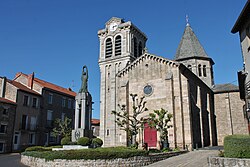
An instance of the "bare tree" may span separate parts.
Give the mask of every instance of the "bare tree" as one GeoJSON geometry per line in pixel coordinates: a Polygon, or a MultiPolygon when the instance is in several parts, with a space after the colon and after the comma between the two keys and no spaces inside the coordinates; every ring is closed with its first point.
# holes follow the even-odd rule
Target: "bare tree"
{"type": "Polygon", "coordinates": [[[136,144],[136,138],[139,131],[139,129],[143,127],[145,120],[141,117],[138,116],[144,112],[149,110],[145,107],[146,101],[144,101],[144,96],[139,99],[137,98],[137,94],[130,94],[130,95],[132,99],[132,112],[130,113],[126,111],[126,106],[124,105],[120,106],[118,103],[118,107],[119,107],[121,111],[120,112],[114,111],[111,113],[117,116],[116,121],[117,125],[119,126],[121,130],[125,130],[127,133],[129,137],[129,138],[132,142],[132,144],[136,144]]]}

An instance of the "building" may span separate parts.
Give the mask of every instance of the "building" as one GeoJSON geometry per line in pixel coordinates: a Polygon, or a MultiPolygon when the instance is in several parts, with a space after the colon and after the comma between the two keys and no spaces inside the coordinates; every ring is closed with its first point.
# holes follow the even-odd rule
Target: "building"
{"type": "Polygon", "coordinates": [[[240,15],[231,31],[234,34],[239,32],[240,41],[242,54],[243,62],[243,68],[242,70],[238,72],[238,78],[240,91],[240,95],[241,99],[245,100],[245,111],[249,126],[249,133],[250,131],[250,74],[249,76],[250,70],[250,18],[249,14],[250,10],[250,1],[248,0],[240,15]]]}
{"type": "Polygon", "coordinates": [[[39,132],[38,145],[52,145],[60,143],[60,137],[54,137],[52,134],[53,124],[54,120],[58,118],[62,120],[66,117],[70,118],[72,121],[72,128],[73,126],[74,119],[75,99],[76,93],[69,88],[67,89],[40,79],[34,77],[34,73],[29,75],[21,73],[17,73],[13,81],[14,81],[26,86],[37,93],[42,96],[40,107],[41,112],[40,113],[38,122],[39,125],[38,130],[39,132]]]}
{"type": "Polygon", "coordinates": [[[99,137],[100,131],[100,120],[98,119],[93,119],[92,118],[91,123],[93,134],[93,136],[98,137],[99,137]]]}
{"type": "MultiPolygon", "coordinates": [[[[169,130],[168,136],[170,147],[192,148],[217,145],[219,140],[223,140],[224,136],[217,133],[217,125],[221,123],[218,118],[218,112],[223,113],[227,112],[226,109],[215,105],[221,105],[215,102],[215,93],[213,90],[214,85],[213,60],[206,53],[188,22],[186,26],[175,56],[173,61],[147,52],[146,45],[147,38],[145,34],[133,24],[130,21],[126,22],[122,19],[113,17],[106,24],[104,29],[98,31],[98,35],[100,42],[100,46],[99,63],[101,76],[100,99],[100,136],[104,142],[104,146],[128,145],[127,135],[115,122],[116,116],[110,113],[114,110],[119,111],[118,105],[126,105],[126,112],[132,112],[132,101],[129,94],[137,94],[139,98],[145,96],[146,105],[148,111],[139,116],[146,119],[151,111],[163,108],[173,114],[172,126],[169,130]],[[220,111],[216,111],[219,107],[220,111]]],[[[151,147],[159,147],[157,140],[160,136],[153,130],[151,130],[146,127],[140,130],[138,137],[139,144],[146,142],[151,147]]],[[[236,110],[242,106],[241,102],[231,105],[231,110],[236,110]]],[[[241,127],[246,129],[244,118],[241,122],[241,127]]],[[[237,94],[231,98],[239,99],[239,94],[237,94]]],[[[217,98],[225,95],[218,92],[217,98]]],[[[221,125],[224,129],[229,127],[221,125]]],[[[242,114],[244,112],[238,111],[242,114]]]]}
{"type": "Polygon", "coordinates": [[[74,123],[75,93],[71,89],[67,89],[40,79],[34,77],[34,73],[29,75],[21,73],[17,73],[15,78],[12,80],[0,77],[0,86],[1,98],[0,109],[3,109],[4,114],[9,107],[8,116],[4,115],[1,118],[1,126],[4,133],[0,135],[5,135],[4,139],[9,139],[10,144],[6,142],[8,140],[0,140],[0,148],[5,151],[16,150],[22,150],[31,145],[53,145],[59,143],[61,136],[52,136],[52,130],[54,126],[54,120],[58,118],[63,120],[66,116],[72,120],[72,128],[74,123]]]}
{"type": "MultiPolygon", "coordinates": [[[[4,91],[0,91],[1,95],[0,93],[0,153],[2,153],[11,152],[13,147],[13,142],[14,126],[13,122],[15,122],[16,108],[16,103],[13,101],[4,98],[4,91]]],[[[1,83],[6,82],[6,78],[1,78],[0,76],[0,84],[3,88],[4,85],[1,83]]]]}

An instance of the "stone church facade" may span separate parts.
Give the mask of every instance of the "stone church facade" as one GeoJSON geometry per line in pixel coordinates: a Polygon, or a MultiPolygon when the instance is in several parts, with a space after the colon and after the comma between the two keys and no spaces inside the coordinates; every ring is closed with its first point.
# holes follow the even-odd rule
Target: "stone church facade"
{"type": "MultiPolygon", "coordinates": [[[[218,138],[217,125],[221,123],[217,121],[214,98],[213,60],[208,56],[193,32],[189,24],[187,24],[176,54],[174,60],[170,60],[147,52],[146,47],[147,38],[145,34],[129,21],[125,23],[123,19],[112,17],[106,24],[105,29],[99,30],[98,35],[100,42],[100,48],[99,63],[101,75],[100,100],[100,136],[104,142],[104,146],[110,146],[127,145],[127,135],[115,122],[116,116],[110,113],[114,110],[119,111],[118,105],[125,105],[128,113],[132,112],[132,100],[129,94],[137,94],[139,98],[144,96],[148,110],[139,116],[146,119],[151,111],[163,108],[167,110],[174,115],[173,116],[168,136],[170,147],[179,147],[183,148],[187,147],[191,148],[209,146],[218,144],[218,138]]],[[[146,129],[141,129],[137,139],[141,143],[148,142],[150,147],[158,147],[157,137],[159,140],[159,133],[146,129]]],[[[244,121],[245,121],[242,111],[236,111],[242,120],[242,127],[245,127],[244,121]]],[[[225,107],[222,107],[220,113],[223,112],[225,107]]],[[[238,102],[235,106],[243,105],[238,102]]],[[[244,130],[239,133],[245,133],[244,130]]]]}

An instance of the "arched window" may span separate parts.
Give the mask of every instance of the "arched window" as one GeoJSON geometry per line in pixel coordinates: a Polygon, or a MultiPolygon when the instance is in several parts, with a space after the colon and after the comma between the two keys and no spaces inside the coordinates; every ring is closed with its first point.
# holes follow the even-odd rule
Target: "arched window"
{"type": "Polygon", "coordinates": [[[207,76],[206,71],[206,65],[203,65],[203,76],[206,77],[207,76]]]}
{"type": "Polygon", "coordinates": [[[112,56],[112,51],[113,53],[112,49],[113,51],[112,42],[111,38],[108,38],[106,41],[106,47],[105,54],[106,52],[105,57],[108,58],[112,56]]]}
{"type": "Polygon", "coordinates": [[[198,76],[202,76],[201,71],[201,65],[199,63],[198,68],[198,76]]]}
{"type": "Polygon", "coordinates": [[[186,66],[188,67],[191,72],[192,70],[192,66],[190,65],[186,66]]]}
{"type": "Polygon", "coordinates": [[[117,56],[121,55],[121,37],[119,34],[115,39],[115,56],[117,56]]]}
{"type": "Polygon", "coordinates": [[[142,54],[142,44],[143,43],[139,42],[139,56],[143,55],[142,54]]]}
{"type": "Polygon", "coordinates": [[[138,39],[134,38],[134,57],[138,57],[138,53],[137,44],[137,40],[138,39]]]}

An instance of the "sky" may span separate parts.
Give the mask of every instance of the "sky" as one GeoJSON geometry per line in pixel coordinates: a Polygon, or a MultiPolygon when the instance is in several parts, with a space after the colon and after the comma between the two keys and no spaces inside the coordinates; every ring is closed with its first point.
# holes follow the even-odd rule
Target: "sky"
{"type": "Polygon", "coordinates": [[[12,80],[17,72],[21,72],[28,74],[34,72],[36,77],[66,88],[71,87],[74,91],[78,92],[81,85],[81,78],[82,66],[87,65],[89,74],[88,87],[89,91],[92,95],[94,103],[93,108],[93,118],[99,118],[100,90],[100,72],[98,63],[99,51],[99,40],[97,35],[97,31],[104,28],[107,21],[112,17],[117,17],[122,18],[126,21],[130,21],[149,37],[147,43],[148,52],[169,59],[173,59],[185,28],[186,22],[186,15],[188,15],[190,24],[194,32],[203,46],[206,52],[215,62],[214,69],[215,84],[230,83],[237,84],[237,71],[242,70],[242,58],[238,34],[232,34],[231,30],[247,0],[176,0],[172,1],[162,0],[54,0],[0,0],[0,76],[5,76],[12,80]]]}

